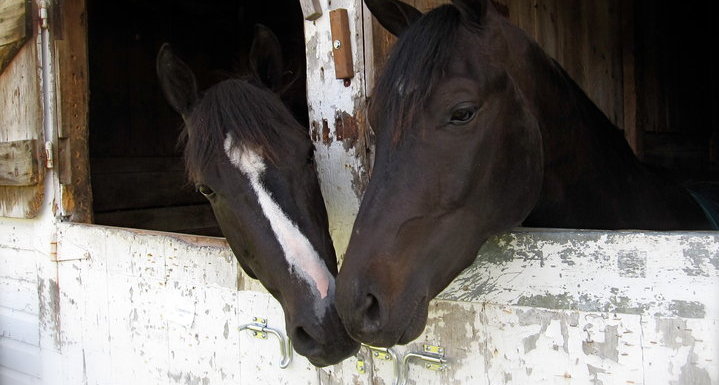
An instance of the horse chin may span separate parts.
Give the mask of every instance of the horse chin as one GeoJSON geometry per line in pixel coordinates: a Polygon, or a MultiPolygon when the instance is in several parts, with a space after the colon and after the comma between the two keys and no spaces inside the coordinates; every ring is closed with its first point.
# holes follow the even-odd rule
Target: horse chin
{"type": "Polygon", "coordinates": [[[337,364],[343,361],[347,358],[357,353],[360,347],[359,343],[349,338],[343,338],[343,341],[335,340],[331,347],[326,347],[327,350],[322,355],[316,356],[308,354],[309,355],[304,355],[313,366],[320,367],[324,367],[337,364]],[[326,352],[331,350],[330,354],[326,352]]]}
{"type": "Polygon", "coordinates": [[[428,316],[428,301],[424,298],[421,303],[417,307],[412,318],[397,342],[399,344],[404,345],[416,339],[423,332],[427,322],[428,316]]]}

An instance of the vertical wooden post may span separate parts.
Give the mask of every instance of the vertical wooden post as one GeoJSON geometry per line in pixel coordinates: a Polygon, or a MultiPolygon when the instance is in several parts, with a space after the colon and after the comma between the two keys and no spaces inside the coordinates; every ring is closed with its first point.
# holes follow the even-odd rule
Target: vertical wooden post
{"type": "Polygon", "coordinates": [[[56,83],[58,99],[58,167],[60,179],[63,211],[69,215],[74,222],[92,222],[92,193],[90,183],[89,152],[89,133],[88,124],[89,120],[87,34],[86,0],[61,0],[55,7],[52,34],[55,52],[55,67],[58,74],[56,83]]]}
{"type": "Polygon", "coordinates": [[[333,43],[333,56],[335,67],[335,74],[337,79],[349,79],[354,77],[351,43],[351,35],[349,27],[349,23],[348,14],[346,9],[335,9],[330,12],[330,17],[331,31],[333,43]]]}

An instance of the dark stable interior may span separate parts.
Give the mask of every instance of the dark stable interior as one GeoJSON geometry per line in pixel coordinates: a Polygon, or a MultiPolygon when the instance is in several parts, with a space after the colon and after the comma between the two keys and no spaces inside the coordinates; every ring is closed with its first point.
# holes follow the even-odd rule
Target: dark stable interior
{"type": "Polygon", "coordinates": [[[637,108],[637,125],[642,131],[642,161],[668,171],[679,181],[712,181],[719,184],[719,91],[717,81],[717,59],[715,55],[709,55],[707,50],[716,45],[717,24],[714,20],[716,2],[709,0],[695,2],[688,6],[645,0],[636,0],[634,25],[637,108]]]}
{"type": "MultiPolygon", "coordinates": [[[[168,106],[159,88],[155,68],[155,59],[160,46],[166,42],[170,43],[175,53],[190,65],[196,76],[201,91],[234,74],[245,73],[255,24],[264,24],[273,30],[281,42],[289,77],[305,75],[305,61],[303,19],[299,3],[295,0],[254,1],[246,0],[134,0],[109,2],[88,0],[88,32],[90,79],[90,148],[94,219],[97,224],[217,236],[222,235],[208,203],[186,179],[181,149],[177,144],[182,122],[178,114],[168,106]]],[[[304,76],[293,82],[292,97],[288,102],[301,124],[307,125],[307,109],[304,76]]]]}
{"type": "MultiPolygon", "coordinates": [[[[90,148],[95,222],[99,224],[207,235],[221,235],[209,206],[185,177],[181,151],[177,145],[182,120],[166,103],[158,86],[155,71],[155,56],[162,43],[169,42],[177,54],[195,70],[201,90],[247,67],[247,57],[255,23],[265,24],[275,32],[283,45],[285,60],[294,74],[306,72],[302,14],[297,0],[252,1],[246,0],[131,0],[111,2],[88,1],[90,88],[90,148]]],[[[708,50],[714,43],[716,28],[714,2],[706,0],[688,6],[644,0],[636,0],[634,12],[634,52],[637,101],[637,125],[641,131],[641,160],[667,171],[679,181],[719,181],[719,106],[716,76],[717,60],[708,50]]],[[[307,125],[306,91],[303,77],[291,103],[300,123],[307,125]]]]}

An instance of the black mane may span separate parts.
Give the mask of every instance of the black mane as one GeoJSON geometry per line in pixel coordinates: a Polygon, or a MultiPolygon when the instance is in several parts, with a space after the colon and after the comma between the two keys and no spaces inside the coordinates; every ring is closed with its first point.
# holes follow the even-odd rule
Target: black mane
{"type": "Polygon", "coordinates": [[[398,141],[405,128],[412,125],[417,111],[421,110],[432,91],[432,86],[439,83],[450,61],[454,49],[453,44],[462,21],[459,10],[452,5],[443,5],[431,11],[414,23],[402,34],[392,50],[391,55],[377,83],[375,92],[376,98],[371,102],[370,109],[371,116],[398,117],[399,121],[391,122],[389,126],[397,127],[393,141],[398,141]]]}
{"type": "Polygon", "coordinates": [[[235,78],[222,81],[209,89],[193,108],[181,135],[181,143],[185,144],[184,154],[186,166],[190,180],[197,181],[202,169],[207,166],[216,159],[218,151],[222,152],[227,133],[231,133],[235,141],[258,151],[272,163],[277,159],[277,155],[289,150],[287,141],[282,139],[281,128],[289,126],[307,134],[278,97],[266,87],[254,85],[252,80],[235,78]]]}

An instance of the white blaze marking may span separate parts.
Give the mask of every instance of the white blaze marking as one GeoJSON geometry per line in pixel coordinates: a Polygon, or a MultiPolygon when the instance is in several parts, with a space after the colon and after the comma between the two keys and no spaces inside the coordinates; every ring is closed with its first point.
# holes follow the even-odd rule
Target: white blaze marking
{"type": "Polygon", "coordinates": [[[289,264],[299,276],[310,284],[316,287],[322,299],[327,296],[333,279],[326,266],[321,260],[317,252],[309,241],[299,229],[287,216],[265,188],[261,181],[261,177],[266,168],[263,158],[254,151],[244,146],[240,148],[234,144],[231,135],[227,134],[224,144],[224,150],[232,164],[247,176],[256,195],[263,213],[268,220],[289,264]]]}

